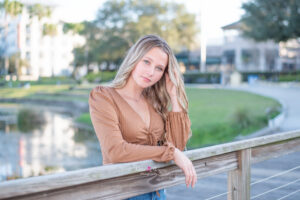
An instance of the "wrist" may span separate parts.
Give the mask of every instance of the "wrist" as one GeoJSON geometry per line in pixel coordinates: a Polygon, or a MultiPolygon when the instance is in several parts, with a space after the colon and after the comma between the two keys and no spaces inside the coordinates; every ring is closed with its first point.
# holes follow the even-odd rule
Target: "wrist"
{"type": "Polygon", "coordinates": [[[177,102],[177,96],[175,95],[171,95],[173,96],[170,96],[172,102],[177,102]]]}
{"type": "Polygon", "coordinates": [[[178,158],[180,155],[181,151],[177,148],[175,146],[174,155],[174,159],[178,158]]]}
{"type": "Polygon", "coordinates": [[[179,103],[177,99],[173,101],[171,101],[172,105],[172,111],[175,112],[181,112],[182,110],[181,105],[180,107],[179,103]]]}

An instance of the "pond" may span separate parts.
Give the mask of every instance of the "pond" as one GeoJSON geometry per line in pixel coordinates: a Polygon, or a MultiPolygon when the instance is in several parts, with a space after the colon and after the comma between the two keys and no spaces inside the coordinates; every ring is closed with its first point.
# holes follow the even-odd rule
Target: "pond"
{"type": "Polygon", "coordinates": [[[102,165],[101,150],[96,136],[93,130],[83,129],[74,123],[74,114],[58,107],[41,106],[25,104],[0,104],[0,181],[4,181],[12,179],[22,178],[79,169],[102,165]]]}

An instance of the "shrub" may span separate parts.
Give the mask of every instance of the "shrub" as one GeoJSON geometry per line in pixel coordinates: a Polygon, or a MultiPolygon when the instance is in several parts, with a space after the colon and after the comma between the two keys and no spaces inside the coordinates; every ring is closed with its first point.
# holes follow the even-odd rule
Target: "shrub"
{"type": "Polygon", "coordinates": [[[89,80],[88,81],[88,82],[93,83],[107,82],[113,80],[114,76],[115,78],[116,72],[117,71],[100,71],[102,72],[94,73],[90,73],[83,77],[83,79],[89,80]]]}
{"type": "Polygon", "coordinates": [[[244,128],[248,127],[251,123],[251,119],[252,117],[248,109],[241,107],[240,107],[236,109],[232,116],[233,120],[233,124],[234,122],[238,127],[243,128],[244,128]]]}
{"type": "Polygon", "coordinates": [[[46,121],[44,115],[41,114],[43,113],[38,113],[37,111],[28,109],[21,109],[18,113],[17,118],[17,122],[19,130],[23,132],[28,132],[32,131],[36,129],[40,129],[45,123],[46,121]]]}

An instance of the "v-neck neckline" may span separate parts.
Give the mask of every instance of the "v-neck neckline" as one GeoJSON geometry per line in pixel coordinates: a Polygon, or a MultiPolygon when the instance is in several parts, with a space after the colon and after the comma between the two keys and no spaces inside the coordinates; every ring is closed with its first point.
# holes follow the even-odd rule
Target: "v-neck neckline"
{"type": "Polygon", "coordinates": [[[151,115],[151,111],[149,103],[147,99],[145,99],[146,101],[148,111],[149,121],[149,125],[148,127],[146,123],[142,118],[132,107],[119,93],[114,89],[116,88],[112,88],[112,89],[123,102],[125,102],[125,103],[139,118],[143,123],[146,129],[149,131],[151,127],[151,120],[152,122],[151,117],[152,119],[151,115]]]}

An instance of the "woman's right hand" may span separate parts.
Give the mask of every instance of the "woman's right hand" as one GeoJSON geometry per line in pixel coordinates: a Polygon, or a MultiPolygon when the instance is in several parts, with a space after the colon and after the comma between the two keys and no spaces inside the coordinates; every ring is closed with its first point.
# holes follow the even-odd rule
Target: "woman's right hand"
{"type": "Polygon", "coordinates": [[[175,148],[174,155],[174,161],[177,166],[182,169],[185,175],[185,180],[187,188],[191,183],[191,185],[194,189],[194,187],[197,181],[197,175],[194,167],[193,164],[189,158],[185,156],[185,154],[179,150],[180,149],[175,148]]]}

